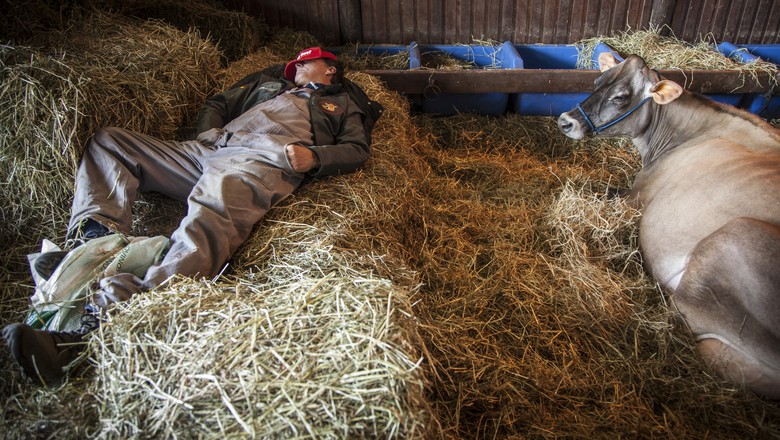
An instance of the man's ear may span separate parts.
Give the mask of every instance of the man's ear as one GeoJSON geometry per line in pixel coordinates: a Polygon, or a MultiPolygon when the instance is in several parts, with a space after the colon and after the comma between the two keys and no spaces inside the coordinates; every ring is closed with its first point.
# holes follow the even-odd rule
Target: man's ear
{"type": "Polygon", "coordinates": [[[615,66],[619,63],[615,57],[611,53],[607,52],[602,52],[604,53],[599,54],[598,59],[599,66],[601,73],[615,66]]]}
{"type": "Polygon", "coordinates": [[[337,70],[335,66],[328,66],[328,67],[325,72],[326,75],[331,75],[331,76],[336,74],[337,70]]]}
{"type": "Polygon", "coordinates": [[[661,80],[652,87],[650,91],[654,101],[661,106],[667,104],[678,98],[683,93],[683,88],[675,82],[668,80],[661,80]]]}

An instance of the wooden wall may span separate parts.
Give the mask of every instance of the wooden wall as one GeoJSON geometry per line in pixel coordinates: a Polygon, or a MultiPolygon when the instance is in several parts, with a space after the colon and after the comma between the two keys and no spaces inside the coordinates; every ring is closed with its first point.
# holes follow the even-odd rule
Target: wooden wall
{"type": "Polygon", "coordinates": [[[582,39],[632,29],[647,29],[652,26],[691,43],[710,33],[717,41],[729,41],[735,43],[780,43],[780,0],[460,0],[309,0],[297,2],[286,0],[224,0],[225,5],[264,18],[269,25],[286,27],[310,32],[326,45],[338,45],[356,42],[375,44],[442,43],[466,43],[476,40],[511,41],[515,43],[538,43],[559,44],[572,43],[582,39]]]}

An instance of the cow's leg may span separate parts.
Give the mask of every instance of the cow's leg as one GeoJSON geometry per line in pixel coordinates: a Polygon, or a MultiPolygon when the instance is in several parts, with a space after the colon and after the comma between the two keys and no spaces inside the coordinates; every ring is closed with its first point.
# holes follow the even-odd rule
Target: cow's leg
{"type": "Polygon", "coordinates": [[[780,399],[780,226],[748,218],[739,218],[730,222],[700,242],[693,250],[686,271],[672,297],[672,301],[684,317],[697,339],[699,350],[706,362],[727,379],[744,384],[753,391],[771,399],[780,399]]]}

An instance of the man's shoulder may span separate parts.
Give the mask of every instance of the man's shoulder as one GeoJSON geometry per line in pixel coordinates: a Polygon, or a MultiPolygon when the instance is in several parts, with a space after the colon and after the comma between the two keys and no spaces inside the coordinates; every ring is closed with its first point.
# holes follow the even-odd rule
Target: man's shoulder
{"type": "Polygon", "coordinates": [[[280,78],[282,77],[284,65],[273,65],[264,69],[249,74],[232,84],[228,89],[232,89],[242,87],[249,87],[268,82],[276,82],[284,84],[286,82],[280,78]]]}
{"type": "Polygon", "coordinates": [[[246,78],[232,85],[228,90],[239,89],[253,91],[259,89],[277,91],[286,88],[289,84],[280,79],[268,77],[264,75],[253,78],[246,78]]]}
{"type": "Polygon", "coordinates": [[[384,107],[378,102],[371,99],[359,85],[345,78],[341,84],[340,83],[342,89],[357,106],[365,116],[366,128],[369,132],[373,127],[375,123],[381,116],[384,111],[384,107]]]}

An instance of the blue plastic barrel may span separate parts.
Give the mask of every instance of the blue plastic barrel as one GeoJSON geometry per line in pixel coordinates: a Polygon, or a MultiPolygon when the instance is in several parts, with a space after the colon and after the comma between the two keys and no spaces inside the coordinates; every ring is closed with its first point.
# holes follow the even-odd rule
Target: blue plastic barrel
{"type": "MultiPolygon", "coordinates": [[[[412,43],[410,66],[413,69],[423,67],[423,55],[445,54],[458,60],[474,64],[478,68],[504,69],[517,68],[522,68],[522,61],[510,42],[505,42],[499,46],[467,45],[419,45],[412,43]]],[[[421,99],[422,110],[426,113],[442,115],[451,115],[461,113],[472,113],[486,115],[500,115],[506,112],[508,105],[508,93],[441,93],[434,82],[427,87],[421,99]]]]}
{"type": "MultiPolygon", "coordinates": [[[[514,112],[524,115],[549,116],[557,116],[572,109],[591,94],[587,92],[560,92],[542,93],[531,92],[511,94],[511,105],[514,112]]],[[[544,70],[577,69],[577,63],[579,56],[579,51],[576,45],[552,45],[530,44],[528,45],[516,45],[515,49],[522,60],[523,68],[539,70],[539,75],[545,75],[544,70]]],[[[591,70],[598,70],[598,57],[601,53],[610,52],[621,62],[621,57],[605,44],[599,42],[594,49],[591,66],[591,70]]]]}
{"type": "MultiPolygon", "coordinates": [[[[766,107],[767,99],[759,94],[708,94],[708,96],[717,101],[727,103],[747,110],[758,115],[762,109],[766,107]]],[[[746,49],[740,48],[729,42],[722,42],[716,46],[717,50],[725,56],[741,63],[755,62],[759,58],[749,53],[746,49]]]]}
{"type": "MultiPolygon", "coordinates": [[[[780,68],[780,44],[747,44],[738,46],[743,49],[765,61],[773,63],[780,68]]],[[[758,110],[759,116],[769,119],[775,119],[780,118],[780,97],[771,95],[761,95],[762,101],[758,101],[755,105],[757,106],[763,103],[763,107],[758,110]]]]}

